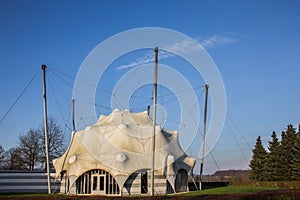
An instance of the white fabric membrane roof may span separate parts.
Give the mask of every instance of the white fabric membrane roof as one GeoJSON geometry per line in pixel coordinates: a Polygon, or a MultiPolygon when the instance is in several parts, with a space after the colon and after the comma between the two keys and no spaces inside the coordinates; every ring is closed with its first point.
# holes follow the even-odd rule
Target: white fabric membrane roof
{"type": "MultiPolygon", "coordinates": [[[[69,177],[74,177],[74,181],[78,177],[85,172],[94,169],[103,169],[109,172],[116,179],[121,187],[128,177],[136,171],[144,169],[151,169],[152,161],[152,145],[153,125],[152,121],[146,112],[137,113],[133,113],[127,110],[122,111],[115,109],[109,116],[101,116],[95,124],[82,130],[74,132],[69,146],[64,155],[58,158],[53,161],[56,171],[58,177],[62,171],[66,171],[69,177]]],[[[175,172],[180,169],[184,169],[188,171],[192,170],[196,160],[187,156],[183,151],[179,145],[177,131],[165,130],[156,125],[155,146],[155,169],[158,173],[166,175],[166,168],[169,164],[170,157],[174,158],[173,168],[175,172]]]]}

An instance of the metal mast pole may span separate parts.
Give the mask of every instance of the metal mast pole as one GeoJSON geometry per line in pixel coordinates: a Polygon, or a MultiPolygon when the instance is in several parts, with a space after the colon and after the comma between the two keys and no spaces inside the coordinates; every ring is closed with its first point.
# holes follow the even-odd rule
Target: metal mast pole
{"type": "Polygon", "coordinates": [[[49,149],[48,132],[47,114],[47,106],[46,89],[46,75],[45,71],[46,69],[46,65],[42,65],[42,70],[43,90],[44,109],[44,126],[45,142],[46,160],[47,177],[48,185],[48,194],[51,194],[51,190],[50,173],[49,156],[49,149]]]}
{"type": "Polygon", "coordinates": [[[75,99],[72,99],[72,131],[75,132],[75,113],[74,115],[75,111],[75,107],[74,109],[75,105],[75,99]]]}
{"type": "Polygon", "coordinates": [[[206,130],[206,126],[207,110],[208,95],[208,91],[209,87],[207,83],[205,86],[206,90],[205,100],[204,115],[204,123],[202,139],[202,154],[201,159],[200,172],[199,187],[201,191],[202,189],[203,173],[204,154],[205,144],[206,130]]]}
{"type": "Polygon", "coordinates": [[[154,73],[154,77],[153,94],[153,129],[152,146],[152,158],[151,175],[151,195],[154,196],[154,181],[155,177],[154,173],[155,163],[155,144],[156,126],[156,116],[157,92],[157,80],[158,62],[158,47],[156,47],[154,51],[155,51],[155,60],[154,73]]]}

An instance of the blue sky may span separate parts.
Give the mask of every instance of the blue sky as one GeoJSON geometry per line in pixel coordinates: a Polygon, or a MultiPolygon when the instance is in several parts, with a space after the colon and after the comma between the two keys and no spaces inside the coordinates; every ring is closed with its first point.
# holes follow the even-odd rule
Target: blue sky
{"type": "MultiPolygon", "coordinates": [[[[0,86],[1,96],[0,117],[2,118],[14,101],[41,66],[45,64],[54,70],[68,74],[74,78],[80,65],[91,50],[102,41],[116,34],[129,29],[143,27],[162,27],[172,29],[183,33],[195,39],[204,46],[218,67],[224,81],[227,97],[227,122],[220,138],[213,150],[213,155],[217,162],[217,167],[212,157],[208,155],[204,171],[209,174],[218,169],[246,169],[256,137],[261,134],[266,146],[273,129],[279,134],[289,122],[295,125],[300,123],[299,89],[300,85],[300,48],[300,5],[299,1],[232,1],[169,1],[76,1],[1,0],[0,5],[0,86]]],[[[20,134],[25,132],[30,128],[39,126],[43,120],[42,103],[41,75],[39,74],[24,95],[0,125],[0,143],[6,150],[16,145],[20,134]]],[[[53,74],[48,76],[53,82],[52,89],[58,87],[55,83],[60,84],[66,96],[58,93],[56,97],[59,104],[59,110],[54,96],[50,97],[48,104],[49,114],[61,120],[62,114],[68,122],[71,106],[67,99],[71,99],[72,89],[66,85],[53,74]]],[[[71,78],[61,74],[69,84],[73,83],[71,78]]],[[[134,62],[127,58],[125,65],[134,62]]]]}

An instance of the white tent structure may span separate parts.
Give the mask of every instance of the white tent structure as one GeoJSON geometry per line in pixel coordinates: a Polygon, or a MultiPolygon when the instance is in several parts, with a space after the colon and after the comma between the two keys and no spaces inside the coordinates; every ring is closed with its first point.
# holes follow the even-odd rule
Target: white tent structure
{"type": "MultiPolygon", "coordinates": [[[[57,176],[61,178],[61,183],[60,192],[75,195],[79,194],[102,195],[112,196],[116,195],[120,196],[150,194],[151,188],[151,178],[153,125],[152,121],[146,112],[137,113],[133,113],[127,110],[122,111],[115,109],[109,116],[101,116],[94,125],[73,133],[70,145],[63,156],[54,160],[54,164],[57,176]]],[[[156,126],[155,147],[154,184],[154,194],[164,194],[188,191],[188,175],[193,169],[196,160],[187,156],[181,148],[178,141],[178,136],[176,131],[164,130],[160,126],[156,126]]]]}

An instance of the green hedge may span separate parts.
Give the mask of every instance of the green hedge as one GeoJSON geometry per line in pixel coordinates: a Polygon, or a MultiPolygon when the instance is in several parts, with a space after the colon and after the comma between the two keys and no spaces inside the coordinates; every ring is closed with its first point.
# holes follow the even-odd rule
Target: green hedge
{"type": "Polygon", "coordinates": [[[300,188],[300,181],[250,181],[248,182],[234,183],[230,183],[231,186],[239,186],[256,187],[270,187],[286,189],[291,189],[300,188]]]}

